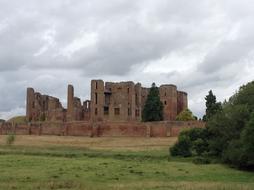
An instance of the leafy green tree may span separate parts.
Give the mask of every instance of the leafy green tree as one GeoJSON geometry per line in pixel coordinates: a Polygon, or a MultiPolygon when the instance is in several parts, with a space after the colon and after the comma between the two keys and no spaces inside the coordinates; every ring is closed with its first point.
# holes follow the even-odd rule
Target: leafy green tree
{"type": "Polygon", "coordinates": [[[236,105],[247,105],[250,110],[250,112],[253,112],[254,110],[254,81],[252,81],[245,85],[241,86],[238,92],[233,96],[232,96],[231,100],[231,104],[236,105]]]}
{"type": "Polygon", "coordinates": [[[163,120],[163,104],[160,100],[159,93],[159,91],[158,87],[156,87],[155,83],[153,83],[151,88],[150,89],[147,99],[145,103],[144,108],[142,112],[142,119],[144,122],[151,121],[159,121],[163,120]]]}
{"type": "Polygon", "coordinates": [[[250,169],[254,169],[254,112],[252,112],[250,119],[245,129],[243,130],[241,138],[244,150],[244,156],[246,159],[246,161],[245,166],[249,168],[250,169]]]}
{"type": "Polygon", "coordinates": [[[180,113],[176,118],[177,121],[190,121],[197,120],[193,115],[191,111],[188,109],[186,109],[180,113]]]}
{"type": "MultiPolygon", "coordinates": [[[[206,98],[206,106],[207,104],[206,117],[208,118],[205,129],[195,130],[191,130],[185,133],[184,131],[185,139],[188,139],[188,149],[194,156],[196,154],[202,157],[206,158],[206,156],[214,156],[219,159],[232,166],[243,169],[254,170],[254,99],[254,82],[251,82],[246,85],[240,87],[239,91],[229,98],[229,100],[223,103],[223,107],[220,105],[216,105],[216,99],[211,90],[206,98]]],[[[178,147],[182,149],[182,147],[178,145],[173,148],[175,153],[179,153],[178,147]]],[[[181,133],[178,139],[180,143],[180,139],[181,133]]]]}
{"type": "Polygon", "coordinates": [[[239,139],[234,140],[230,141],[230,143],[228,147],[225,151],[223,155],[223,159],[225,162],[242,169],[254,170],[254,137],[253,139],[254,133],[254,111],[251,115],[249,122],[247,123],[245,128],[244,129],[241,134],[241,138],[239,139]]]}
{"type": "Polygon", "coordinates": [[[239,139],[240,137],[241,132],[245,126],[247,121],[249,117],[249,113],[248,109],[246,105],[236,105],[232,106],[229,106],[225,108],[220,112],[213,116],[207,123],[207,129],[209,133],[210,137],[209,138],[209,145],[211,154],[218,156],[221,156],[223,153],[227,148],[230,143],[231,140],[235,139],[239,139]]]}
{"type": "Polygon", "coordinates": [[[216,97],[213,93],[211,89],[208,94],[205,98],[206,102],[206,113],[203,118],[204,121],[207,121],[214,115],[219,111],[223,109],[222,108],[221,103],[216,101],[216,97]]]}

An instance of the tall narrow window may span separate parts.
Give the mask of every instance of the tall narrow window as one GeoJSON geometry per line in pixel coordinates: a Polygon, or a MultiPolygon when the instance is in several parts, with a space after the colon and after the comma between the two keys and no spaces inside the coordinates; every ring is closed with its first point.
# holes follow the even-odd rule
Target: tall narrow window
{"type": "Polygon", "coordinates": [[[128,108],[128,113],[129,117],[131,114],[131,110],[132,109],[128,108]]]}
{"type": "Polygon", "coordinates": [[[129,88],[127,88],[127,92],[129,95],[129,88]]]}
{"type": "Polygon", "coordinates": [[[120,108],[115,108],[114,111],[115,116],[116,115],[120,115],[120,108]]]}
{"type": "Polygon", "coordinates": [[[96,81],[96,89],[98,89],[98,83],[96,81]]]}
{"type": "Polygon", "coordinates": [[[95,104],[99,103],[98,102],[98,95],[99,94],[95,93],[95,104]]]}
{"type": "Polygon", "coordinates": [[[104,115],[109,115],[109,107],[104,107],[104,115]]]}

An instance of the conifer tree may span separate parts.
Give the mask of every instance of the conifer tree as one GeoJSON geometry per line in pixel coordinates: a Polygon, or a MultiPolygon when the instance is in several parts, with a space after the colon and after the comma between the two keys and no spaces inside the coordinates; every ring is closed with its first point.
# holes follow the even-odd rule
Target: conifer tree
{"type": "Polygon", "coordinates": [[[156,87],[155,83],[153,83],[151,88],[150,89],[147,99],[145,103],[144,108],[142,114],[142,119],[144,122],[151,121],[159,121],[163,120],[163,104],[160,100],[159,91],[158,87],[156,87]]]}
{"type": "Polygon", "coordinates": [[[216,101],[216,97],[213,93],[212,90],[210,90],[208,95],[205,97],[206,103],[206,113],[203,118],[204,121],[208,121],[213,115],[219,111],[223,109],[222,108],[221,103],[216,101]]]}

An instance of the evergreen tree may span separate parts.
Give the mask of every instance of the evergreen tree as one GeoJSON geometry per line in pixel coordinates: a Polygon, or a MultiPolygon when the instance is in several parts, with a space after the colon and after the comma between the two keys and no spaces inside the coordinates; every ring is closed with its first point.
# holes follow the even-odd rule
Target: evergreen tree
{"type": "Polygon", "coordinates": [[[163,104],[160,100],[159,94],[159,90],[158,87],[156,87],[155,83],[153,83],[151,88],[150,89],[147,99],[145,103],[144,108],[142,114],[142,119],[144,122],[151,121],[159,121],[163,120],[163,104]]]}
{"type": "Polygon", "coordinates": [[[222,108],[221,103],[216,101],[216,97],[213,93],[212,90],[210,90],[208,95],[205,97],[206,103],[206,113],[203,118],[204,121],[207,121],[214,115],[219,111],[223,109],[222,108]]]}

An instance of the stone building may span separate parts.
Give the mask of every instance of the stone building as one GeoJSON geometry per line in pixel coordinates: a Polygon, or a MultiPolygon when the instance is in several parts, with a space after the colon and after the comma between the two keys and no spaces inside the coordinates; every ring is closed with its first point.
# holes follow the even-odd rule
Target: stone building
{"type": "MultiPolygon", "coordinates": [[[[64,109],[58,98],[45,95],[42,95],[31,88],[27,88],[27,111],[26,115],[28,121],[93,121],[91,122],[100,121],[141,121],[143,108],[150,89],[142,87],[140,83],[128,82],[120,82],[116,83],[110,82],[105,82],[101,80],[91,80],[91,100],[87,100],[82,103],[80,99],[74,96],[74,89],[72,85],[68,85],[67,102],[67,109],[64,109]]],[[[188,107],[187,93],[180,91],[178,91],[176,85],[161,85],[159,88],[160,99],[164,106],[163,115],[164,113],[164,120],[175,120],[177,115],[182,111],[188,107]]]]}

